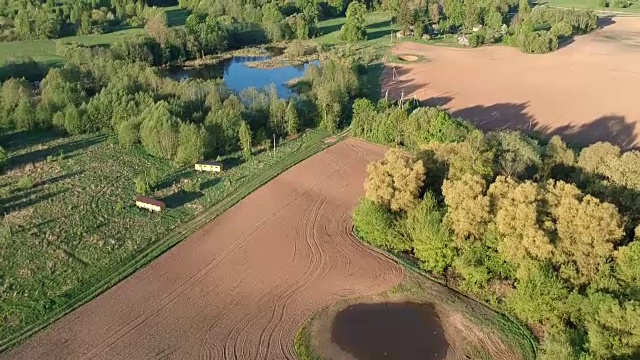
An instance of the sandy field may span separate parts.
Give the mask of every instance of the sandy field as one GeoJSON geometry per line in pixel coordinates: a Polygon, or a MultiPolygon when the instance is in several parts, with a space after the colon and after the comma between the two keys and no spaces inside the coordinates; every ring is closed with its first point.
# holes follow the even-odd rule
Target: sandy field
{"type": "Polygon", "coordinates": [[[400,266],[363,246],[350,235],[351,211],[362,194],[366,164],[383,156],[383,148],[355,140],[346,140],[310,158],[271,181],[150,264],[92,301],[69,314],[15,349],[0,355],[3,359],[294,359],[293,341],[297,331],[309,317],[322,308],[342,299],[381,292],[400,282],[404,274],[400,266]]]}
{"type": "Polygon", "coordinates": [[[388,64],[383,73],[382,94],[388,90],[390,98],[399,99],[403,91],[405,98],[414,96],[430,105],[440,105],[454,114],[468,119],[485,129],[508,128],[537,131],[546,135],[563,134],[569,141],[582,145],[602,140],[611,141],[625,148],[637,147],[640,143],[640,102],[640,17],[623,17],[601,18],[601,28],[590,34],[578,37],[555,52],[541,55],[523,54],[516,48],[497,46],[469,49],[432,46],[405,41],[393,49],[394,54],[412,54],[424,56],[425,60],[419,63],[388,64]],[[392,70],[395,65],[400,81],[393,81],[392,70]]]}

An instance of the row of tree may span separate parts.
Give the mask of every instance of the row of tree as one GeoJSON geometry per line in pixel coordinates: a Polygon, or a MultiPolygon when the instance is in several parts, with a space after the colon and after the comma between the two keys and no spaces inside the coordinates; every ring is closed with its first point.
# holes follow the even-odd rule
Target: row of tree
{"type": "Polygon", "coordinates": [[[43,1],[21,0],[0,0],[0,41],[7,41],[52,38],[81,34],[88,34],[109,32],[124,25],[139,26],[145,23],[147,5],[144,0],[51,0],[43,1]]]}
{"type": "Polygon", "coordinates": [[[420,267],[469,292],[493,302],[533,327],[542,338],[541,359],[634,359],[640,355],[640,181],[640,151],[623,152],[611,143],[597,143],[576,152],[555,135],[546,145],[512,130],[485,134],[437,109],[419,108],[406,115],[407,109],[374,105],[365,99],[354,102],[354,134],[385,144],[402,144],[412,152],[393,147],[382,160],[369,165],[365,185],[366,195],[353,214],[355,228],[361,238],[376,246],[412,256],[420,267]],[[392,131],[393,125],[402,130],[392,131]]]}

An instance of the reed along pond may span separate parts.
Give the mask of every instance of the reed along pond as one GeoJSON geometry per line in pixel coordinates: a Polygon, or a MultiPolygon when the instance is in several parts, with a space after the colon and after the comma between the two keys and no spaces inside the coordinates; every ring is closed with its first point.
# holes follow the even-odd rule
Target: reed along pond
{"type": "Polygon", "coordinates": [[[167,70],[167,75],[174,80],[199,79],[209,80],[210,79],[223,79],[229,89],[237,93],[250,87],[262,89],[272,84],[276,87],[278,94],[281,98],[288,98],[292,96],[293,92],[286,84],[291,80],[297,78],[302,77],[310,64],[319,64],[318,61],[295,66],[287,66],[272,68],[255,68],[247,66],[247,63],[261,61],[269,60],[272,56],[265,56],[261,57],[235,57],[223,60],[216,64],[190,68],[175,68],[167,70]]]}
{"type": "Polygon", "coordinates": [[[358,360],[434,360],[445,359],[449,345],[446,338],[437,313],[432,305],[427,303],[404,302],[402,303],[362,303],[351,305],[337,313],[333,320],[331,334],[332,342],[358,360]]]}

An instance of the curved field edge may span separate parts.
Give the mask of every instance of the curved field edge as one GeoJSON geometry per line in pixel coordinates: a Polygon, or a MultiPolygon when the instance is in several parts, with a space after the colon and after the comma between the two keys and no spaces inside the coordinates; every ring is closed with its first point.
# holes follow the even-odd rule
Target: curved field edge
{"type": "MultiPolygon", "coordinates": [[[[485,302],[474,298],[456,289],[451,287],[432,277],[414,264],[393,253],[372,246],[364,241],[353,232],[353,236],[359,240],[363,245],[410,270],[403,281],[399,285],[381,294],[410,294],[423,290],[414,280],[439,287],[436,291],[442,295],[442,299],[432,299],[456,311],[459,311],[470,318],[477,325],[496,330],[505,344],[519,353],[522,360],[535,360],[537,356],[537,342],[532,334],[524,325],[485,302]],[[489,310],[490,316],[483,316],[474,311],[474,306],[489,310]],[[448,290],[452,294],[445,294],[448,290]]],[[[293,346],[296,354],[300,360],[324,360],[313,347],[312,340],[311,326],[321,313],[339,303],[335,303],[319,311],[306,321],[296,334],[293,346]]],[[[482,349],[477,350],[482,353],[482,349]]]]}
{"type": "Polygon", "coordinates": [[[330,142],[323,138],[304,144],[291,155],[273,166],[261,172],[232,194],[221,201],[205,210],[189,221],[185,223],[138,254],[129,262],[115,272],[111,273],[101,281],[80,293],[68,302],[66,306],[44,318],[39,322],[28,327],[22,331],[0,340],[0,353],[8,350],[17,345],[62,317],[98,296],[152,261],[173,247],[193,233],[268,182],[290,168],[311,156],[337,143],[345,138],[349,132],[346,131],[332,137],[330,142]]]}

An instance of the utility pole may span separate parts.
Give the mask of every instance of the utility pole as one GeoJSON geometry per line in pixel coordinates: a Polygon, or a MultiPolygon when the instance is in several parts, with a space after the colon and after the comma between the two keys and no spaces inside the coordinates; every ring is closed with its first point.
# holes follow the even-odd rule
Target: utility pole
{"type": "Polygon", "coordinates": [[[275,158],[276,150],[276,135],[277,134],[273,133],[273,154],[275,158]]]}

